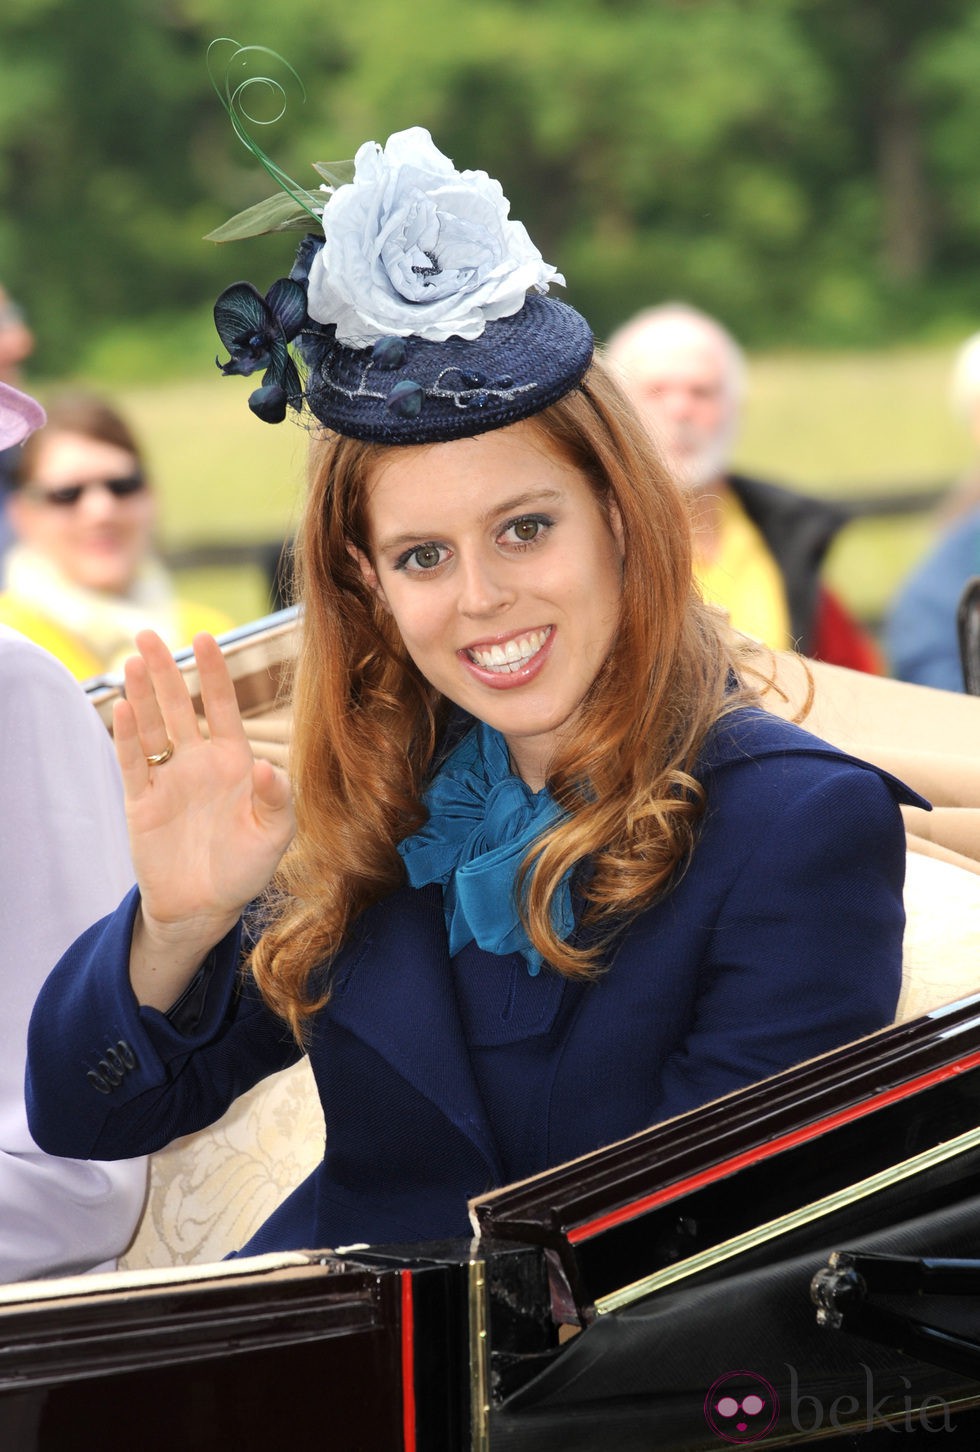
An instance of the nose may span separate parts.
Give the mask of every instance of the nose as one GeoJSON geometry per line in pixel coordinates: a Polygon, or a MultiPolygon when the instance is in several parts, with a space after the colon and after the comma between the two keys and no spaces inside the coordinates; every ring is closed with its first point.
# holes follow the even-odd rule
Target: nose
{"type": "Polygon", "coordinates": [[[75,508],[88,519],[98,521],[116,517],[119,512],[120,501],[100,482],[85,488],[75,508]]]}
{"type": "Polygon", "coordinates": [[[506,563],[493,554],[474,553],[459,558],[457,573],[458,590],[457,605],[460,614],[470,618],[484,618],[502,613],[513,603],[515,592],[507,577],[506,563]]]}
{"type": "Polygon", "coordinates": [[[661,406],[664,417],[672,422],[684,422],[690,419],[694,412],[692,396],[689,391],[679,387],[664,389],[661,398],[661,406]]]}

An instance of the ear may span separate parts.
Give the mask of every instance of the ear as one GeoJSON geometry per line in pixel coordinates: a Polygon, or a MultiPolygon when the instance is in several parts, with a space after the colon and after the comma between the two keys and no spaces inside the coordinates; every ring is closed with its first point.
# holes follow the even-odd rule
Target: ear
{"type": "Polygon", "coordinates": [[[349,543],[347,547],[351,556],[357,563],[366,584],[385,608],[389,608],[386,596],[377,574],[376,570],[367,554],[349,543]]]}

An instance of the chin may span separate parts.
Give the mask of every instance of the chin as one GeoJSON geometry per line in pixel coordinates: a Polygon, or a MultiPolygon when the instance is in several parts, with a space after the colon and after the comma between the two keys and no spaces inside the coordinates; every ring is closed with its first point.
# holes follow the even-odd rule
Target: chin
{"type": "Polygon", "coordinates": [[[132,583],[132,578],[129,574],[123,575],[118,572],[108,572],[103,571],[80,573],[74,577],[75,583],[85,589],[122,596],[126,594],[132,583]]]}
{"type": "Polygon", "coordinates": [[[509,713],[503,710],[495,712],[488,710],[480,714],[484,720],[506,737],[516,742],[546,737],[555,738],[568,723],[573,712],[552,711],[509,713]]]}

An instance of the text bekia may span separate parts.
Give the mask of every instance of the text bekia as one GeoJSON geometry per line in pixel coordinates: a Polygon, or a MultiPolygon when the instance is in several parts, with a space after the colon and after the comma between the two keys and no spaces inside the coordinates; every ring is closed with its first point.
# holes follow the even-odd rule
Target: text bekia
{"type": "Polygon", "coordinates": [[[869,1432],[875,1428],[890,1427],[897,1431],[950,1432],[954,1430],[950,1415],[950,1407],[944,1398],[932,1395],[920,1399],[912,1395],[910,1378],[900,1376],[905,1392],[890,1392],[877,1397],[872,1368],[865,1363],[859,1363],[865,1375],[865,1398],[850,1394],[842,1394],[828,1403],[820,1397],[807,1392],[801,1392],[796,1368],[788,1363],[789,1393],[784,1402],[793,1428],[799,1432],[811,1433],[826,1427],[848,1432],[869,1432]]]}
{"type": "Polygon", "coordinates": [[[902,1389],[878,1395],[874,1370],[863,1361],[857,1365],[864,1374],[864,1396],[846,1391],[831,1399],[801,1389],[797,1368],[787,1362],[788,1390],[781,1393],[763,1375],[744,1369],[727,1372],[712,1382],[704,1401],[704,1415],[710,1429],[723,1441],[738,1445],[762,1442],[781,1422],[780,1431],[785,1432],[786,1419],[795,1431],[807,1437],[826,1432],[865,1433],[877,1429],[947,1433],[955,1430],[948,1401],[937,1395],[916,1396],[909,1378],[901,1375],[902,1389]]]}

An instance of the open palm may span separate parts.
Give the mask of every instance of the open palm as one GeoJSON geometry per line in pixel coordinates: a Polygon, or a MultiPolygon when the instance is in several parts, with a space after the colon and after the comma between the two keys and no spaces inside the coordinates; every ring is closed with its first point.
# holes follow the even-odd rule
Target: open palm
{"type": "Polygon", "coordinates": [[[243,907],[267,885],[296,828],[286,776],[268,763],[254,760],[240,717],[234,687],[221,651],[211,636],[199,635],[194,644],[208,733],[203,735],[185,681],[165,644],[151,631],[136,637],[140,654],[126,664],[126,700],[116,705],[113,731],[124,785],[132,854],[141,892],[144,931],[191,957],[202,956],[232,927],[243,907]],[[174,750],[160,765],[147,759],[166,752],[171,742],[174,750]]]}

